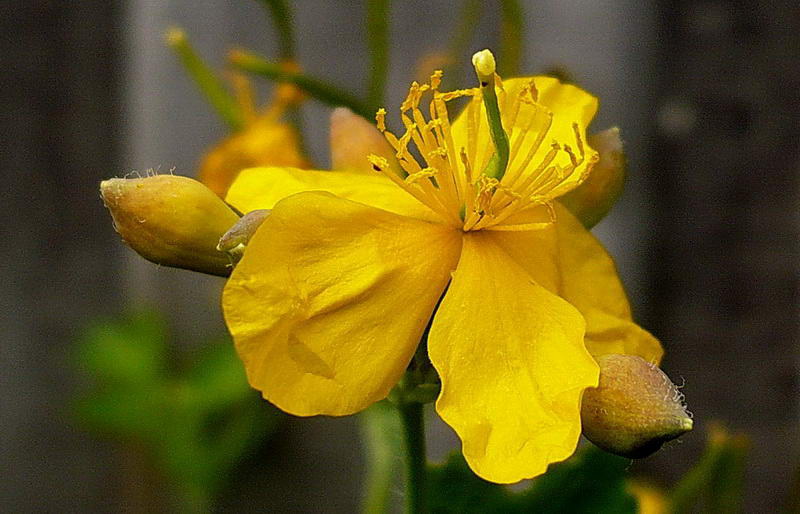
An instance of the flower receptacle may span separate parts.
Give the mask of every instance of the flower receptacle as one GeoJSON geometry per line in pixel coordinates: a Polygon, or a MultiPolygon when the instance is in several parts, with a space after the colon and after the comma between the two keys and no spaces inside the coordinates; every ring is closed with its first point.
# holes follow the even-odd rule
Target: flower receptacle
{"type": "Polygon", "coordinates": [[[648,456],[660,448],[663,443],[676,438],[692,429],[693,422],[683,402],[683,396],[678,389],[658,367],[637,356],[610,354],[596,358],[600,369],[599,387],[588,389],[584,393],[581,411],[583,434],[593,443],[607,451],[630,458],[640,458],[648,456]]]}
{"type": "Polygon", "coordinates": [[[125,242],[144,258],[161,265],[187,269],[220,276],[228,276],[231,270],[229,257],[216,248],[221,237],[239,220],[239,216],[214,193],[198,181],[185,177],[170,175],[156,175],[143,178],[116,178],[103,181],[100,186],[101,197],[112,216],[115,228],[125,242]]]}

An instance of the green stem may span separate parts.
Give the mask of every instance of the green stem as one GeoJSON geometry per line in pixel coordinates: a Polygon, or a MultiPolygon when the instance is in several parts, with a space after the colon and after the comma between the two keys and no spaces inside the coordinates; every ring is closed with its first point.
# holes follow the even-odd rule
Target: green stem
{"type": "Polygon", "coordinates": [[[208,101],[224,121],[228,124],[232,131],[238,131],[244,126],[243,117],[240,109],[235,99],[212,69],[201,59],[189,42],[185,32],[178,28],[172,28],[167,31],[166,38],[168,44],[179,58],[184,67],[208,101]]]}
{"type": "MultiPolygon", "coordinates": [[[[270,17],[276,29],[278,40],[278,54],[281,61],[285,63],[295,63],[295,54],[294,17],[290,4],[285,0],[257,0],[270,12],[270,17]]],[[[298,145],[302,155],[308,155],[305,139],[305,131],[299,105],[295,104],[290,107],[288,113],[288,120],[295,127],[298,137],[298,145]]]]}
{"type": "Polygon", "coordinates": [[[404,403],[397,404],[401,415],[405,440],[406,460],[406,514],[427,514],[426,467],[426,458],[424,424],[424,406],[419,403],[404,403]]]}
{"type": "Polygon", "coordinates": [[[500,60],[498,64],[499,72],[504,75],[513,76],[518,76],[522,57],[523,46],[524,14],[522,4],[517,0],[501,0],[501,29],[500,60]]]}
{"type": "Polygon", "coordinates": [[[309,95],[322,102],[331,106],[344,106],[365,118],[370,119],[374,116],[374,111],[348,92],[327,83],[319,79],[295,72],[287,71],[278,64],[269,61],[261,57],[245,51],[235,51],[230,54],[230,62],[236,67],[244,71],[258,75],[274,81],[294,84],[309,95]]]}
{"type": "Polygon", "coordinates": [[[370,52],[370,73],[368,85],[368,102],[370,106],[378,106],[383,104],[387,77],[389,46],[389,22],[390,0],[368,0],[367,5],[367,31],[368,45],[370,52]]]}
{"type": "Polygon", "coordinates": [[[391,494],[402,458],[402,428],[398,409],[388,401],[383,401],[375,404],[361,413],[360,418],[363,436],[366,448],[367,470],[363,508],[364,514],[382,514],[390,511],[391,494]]]}
{"type": "Polygon", "coordinates": [[[481,18],[483,9],[483,2],[480,0],[464,0],[460,13],[458,25],[451,40],[449,51],[450,57],[456,62],[468,62],[467,49],[474,36],[476,27],[481,18]]]}
{"type": "Polygon", "coordinates": [[[288,3],[284,0],[259,0],[270,13],[273,24],[274,23],[278,36],[279,49],[278,53],[281,60],[292,60],[294,57],[294,42],[293,17],[288,3]]]}

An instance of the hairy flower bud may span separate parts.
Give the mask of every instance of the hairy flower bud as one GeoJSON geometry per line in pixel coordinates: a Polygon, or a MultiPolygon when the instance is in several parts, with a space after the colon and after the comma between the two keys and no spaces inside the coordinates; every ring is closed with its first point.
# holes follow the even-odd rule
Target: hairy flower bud
{"type": "Polygon", "coordinates": [[[683,396],[678,389],[659,368],[637,356],[609,354],[596,359],[600,369],[599,387],[588,389],[584,393],[581,414],[583,433],[590,441],[609,452],[632,458],[642,458],[658,450],[664,442],[674,439],[692,429],[693,423],[683,403],[683,396]]]}
{"type": "Polygon", "coordinates": [[[599,161],[595,163],[588,177],[581,185],[560,198],[561,203],[565,205],[587,228],[591,228],[604,218],[611,209],[622,192],[626,173],[626,163],[623,147],[618,128],[614,127],[588,137],[588,142],[599,154],[599,161]]]}
{"type": "Polygon", "coordinates": [[[124,179],[116,178],[104,181],[100,185],[101,196],[113,219],[115,228],[125,243],[146,259],[162,265],[187,269],[220,276],[229,276],[231,271],[229,256],[216,249],[219,239],[240,217],[206,186],[190,178],[170,175],[157,175],[143,178],[124,179]]]}

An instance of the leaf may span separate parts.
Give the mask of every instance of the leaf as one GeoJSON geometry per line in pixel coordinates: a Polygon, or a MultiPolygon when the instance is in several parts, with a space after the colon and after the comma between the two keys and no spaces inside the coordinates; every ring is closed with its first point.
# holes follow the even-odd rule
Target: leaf
{"type": "Polygon", "coordinates": [[[486,482],[473,474],[460,454],[454,454],[443,465],[433,467],[430,471],[430,499],[431,511],[438,514],[457,513],[535,513],[614,514],[637,513],[636,501],[626,490],[626,469],[630,461],[604,452],[594,447],[586,447],[566,462],[553,465],[546,474],[534,480],[528,488],[520,492],[514,492],[508,487],[486,482]]]}
{"type": "Polygon", "coordinates": [[[164,373],[166,354],[165,322],[162,316],[152,311],[142,311],[121,319],[99,321],[89,326],[79,337],[75,354],[76,366],[90,375],[99,383],[134,384],[150,383],[164,373]]]}

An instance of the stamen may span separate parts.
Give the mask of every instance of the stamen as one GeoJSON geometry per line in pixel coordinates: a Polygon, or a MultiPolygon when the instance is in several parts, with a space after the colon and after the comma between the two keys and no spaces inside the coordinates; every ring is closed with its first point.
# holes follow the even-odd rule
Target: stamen
{"type": "Polygon", "coordinates": [[[434,168],[428,167],[406,177],[404,180],[407,184],[413,184],[419,181],[419,180],[436,176],[439,171],[434,168]]]}
{"type": "Polygon", "coordinates": [[[373,167],[450,223],[464,230],[537,230],[549,225],[553,221],[541,221],[508,225],[503,222],[514,214],[537,205],[546,205],[551,214],[553,200],[561,190],[574,187],[576,170],[585,165],[587,149],[578,123],[572,123],[574,142],[553,141],[547,153],[540,150],[553,125],[553,113],[538,102],[539,93],[533,80],[522,86],[518,92],[505,91],[491,64],[491,52],[476,53],[474,62],[481,87],[447,92],[439,91],[443,74],[438,70],[431,75],[429,84],[412,83],[400,109],[400,115],[405,131],[399,138],[385,128],[386,111],[382,109],[376,113],[377,126],[394,149],[401,168],[390,168],[388,160],[375,156],[369,156],[373,167]],[[465,147],[456,148],[446,102],[466,96],[471,98],[464,114],[466,137],[465,147]],[[569,158],[568,164],[556,164],[561,151],[569,158]],[[420,109],[424,94],[431,94],[427,107],[420,109]],[[533,170],[527,168],[535,158],[537,162],[533,170]],[[523,125],[517,125],[521,116],[525,117],[523,125]],[[481,112],[481,103],[486,110],[485,118],[481,112]],[[527,149],[524,155],[519,152],[524,145],[527,149]]]}
{"type": "Polygon", "coordinates": [[[384,108],[380,108],[376,113],[376,118],[377,126],[378,130],[382,133],[386,131],[386,127],[385,122],[386,111],[384,108]]]}

